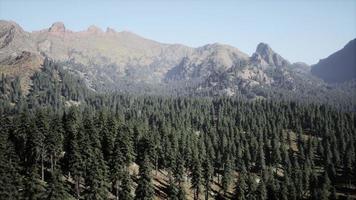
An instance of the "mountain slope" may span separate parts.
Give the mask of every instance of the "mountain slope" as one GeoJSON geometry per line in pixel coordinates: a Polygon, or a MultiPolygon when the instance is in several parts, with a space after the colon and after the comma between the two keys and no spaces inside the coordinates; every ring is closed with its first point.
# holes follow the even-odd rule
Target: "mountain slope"
{"type": "Polygon", "coordinates": [[[288,61],[278,54],[273,51],[271,47],[267,44],[263,43],[259,43],[256,49],[256,52],[252,55],[251,60],[254,63],[263,67],[276,67],[280,68],[285,67],[290,65],[289,61],[288,61]]]}
{"type": "MultiPolygon", "coordinates": [[[[86,31],[74,32],[67,29],[63,23],[59,22],[54,23],[50,28],[30,33],[25,31],[16,23],[2,20],[0,22],[0,48],[1,46],[0,59],[1,71],[8,74],[14,66],[7,66],[18,60],[17,56],[22,54],[23,51],[28,52],[32,55],[43,60],[44,56],[50,58],[56,61],[65,62],[69,61],[78,65],[85,66],[85,68],[81,67],[80,73],[84,73],[94,82],[98,81],[103,82],[107,85],[113,84],[123,78],[136,82],[160,82],[166,72],[178,63],[184,57],[190,54],[194,49],[183,45],[173,44],[165,44],[146,39],[130,32],[123,31],[118,32],[108,27],[105,32],[94,26],[90,26],[86,31]],[[112,78],[108,81],[106,80],[108,76],[112,78]],[[105,68],[111,68],[107,71],[105,68]],[[99,79],[96,77],[103,77],[99,79]]],[[[41,66],[39,61],[36,65],[41,66]]]]}
{"type": "Polygon", "coordinates": [[[36,71],[38,71],[42,62],[42,58],[39,53],[36,49],[36,43],[34,42],[30,33],[26,32],[17,24],[15,22],[0,20],[0,73],[7,74],[11,76],[19,76],[22,87],[25,92],[29,89],[30,81],[30,76],[36,71]]]}
{"type": "Polygon", "coordinates": [[[344,48],[338,51],[326,58],[321,60],[316,64],[312,66],[312,71],[311,69],[312,74],[320,78],[329,83],[341,83],[349,80],[356,79],[356,38],[347,44],[344,48]]]}
{"type": "MultiPolygon", "coordinates": [[[[57,63],[66,71],[80,78],[91,90],[103,92],[110,91],[121,91],[138,94],[187,95],[191,96],[202,95],[212,96],[219,95],[238,96],[249,99],[269,98],[276,99],[297,99],[321,101],[334,101],[344,97],[348,99],[354,95],[350,91],[355,85],[331,86],[310,73],[310,66],[303,63],[291,63],[273,50],[268,44],[260,43],[251,57],[232,46],[216,43],[193,48],[177,44],[164,44],[141,37],[133,33],[125,31],[119,32],[107,27],[106,32],[95,26],[90,26],[87,30],[76,32],[67,29],[63,23],[57,21],[49,28],[29,33],[25,31],[16,23],[2,20],[0,24],[0,72],[14,77],[19,75],[22,88],[27,92],[32,84],[31,76],[41,68],[45,59],[52,60],[57,63]]],[[[347,54],[350,59],[355,58],[347,54]]],[[[341,56],[341,60],[345,58],[341,56]]]]}
{"type": "Polygon", "coordinates": [[[218,71],[223,72],[235,65],[239,62],[246,61],[249,59],[248,55],[240,51],[236,48],[226,45],[219,44],[215,43],[215,44],[206,45],[202,47],[197,48],[192,54],[182,59],[181,62],[167,73],[166,78],[168,80],[182,80],[201,79],[205,78],[211,74],[218,71]]]}
{"type": "Polygon", "coordinates": [[[126,31],[118,32],[109,28],[104,32],[100,29],[94,26],[90,26],[87,30],[79,32],[74,32],[65,29],[64,25],[60,23],[55,23],[50,29],[32,33],[34,40],[38,42],[39,51],[53,59],[61,61],[66,61],[68,60],[88,66],[95,65],[114,65],[116,69],[112,72],[117,75],[117,80],[121,77],[134,74],[137,81],[144,80],[159,80],[163,75],[171,66],[176,64],[182,57],[190,53],[192,49],[182,45],[167,45],[143,38],[135,34],[126,31]],[[145,72],[143,77],[143,71],[145,72]]]}

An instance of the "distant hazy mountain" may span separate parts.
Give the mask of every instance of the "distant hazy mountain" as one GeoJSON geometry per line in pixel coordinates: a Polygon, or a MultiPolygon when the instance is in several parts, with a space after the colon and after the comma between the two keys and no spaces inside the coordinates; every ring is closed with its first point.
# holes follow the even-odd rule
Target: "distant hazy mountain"
{"type": "MultiPolygon", "coordinates": [[[[303,98],[307,100],[317,94],[328,95],[332,93],[338,93],[339,89],[330,87],[320,79],[310,73],[310,67],[304,63],[291,63],[273,50],[268,44],[262,43],[258,44],[255,52],[250,56],[231,46],[217,43],[195,48],[177,44],[164,44],[141,37],[133,33],[124,31],[118,32],[110,28],[103,31],[95,26],[90,26],[87,30],[76,32],[67,29],[63,23],[57,22],[50,27],[39,31],[27,32],[14,22],[0,20],[0,73],[19,76],[24,89],[28,90],[31,86],[31,77],[34,72],[40,70],[44,59],[49,58],[61,64],[63,68],[83,79],[88,87],[96,91],[116,90],[133,92],[164,93],[162,94],[215,95],[242,96],[253,99],[274,97],[303,98]]],[[[319,75],[319,71],[328,72],[332,69],[336,70],[335,75],[342,74],[346,81],[354,76],[354,55],[355,39],[343,49],[313,67],[313,74],[319,75]],[[333,64],[338,62],[348,63],[341,66],[333,64]],[[330,63],[325,66],[320,65],[325,63],[330,63]],[[341,72],[337,72],[340,66],[341,72]]]]}
{"type": "Polygon", "coordinates": [[[104,81],[114,83],[123,77],[133,78],[136,81],[160,81],[167,71],[178,63],[184,57],[190,54],[193,50],[193,48],[181,45],[174,45],[165,44],[146,39],[129,32],[118,32],[108,27],[105,32],[94,26],[90,26],[86,31],[74,32],[66,29],[64,24],[60,22],[54,23],[50,28],[30,33],[23,31],[21,27],[14,22],[0,21],[0,64],[2,68],[9,63],[9,60],[16,60],[24,51],[42,60],[46,56],[57,61],[74,63],[86,66],[86,70],[81,71],[95,81],[104,81]],[[110,66],[101,70],[104,66],[110,66]]]}
{"type": "Polygon", "coordinates": [[[347,44],[344,48],[338,51],[326,58],[321,60],[316,64],[312,66],[312,71],[311,69],[312,74],[320,78],[329,83],[340,83],[354,79],[356,79],[356,38],[347,44]]]}

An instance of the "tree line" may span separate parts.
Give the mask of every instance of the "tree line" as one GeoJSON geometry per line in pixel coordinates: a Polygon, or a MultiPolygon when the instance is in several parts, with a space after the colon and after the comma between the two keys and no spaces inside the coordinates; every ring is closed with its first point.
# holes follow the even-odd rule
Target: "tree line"
{"type": "Polygon", "coordinates": [[[272,101],[262,100],[250,102],[235,98],[170,97],[164,96],[135,96],[127,94],[99,94],[87,89],[84,82],[47,60],[44,69],[33,76],[33,84],[30,92],[26,96],[22,94],[17,79],[11,79],[4,76],[1,81],[0,138],[0,199],[152,199],[163,191],[163,199],[187,199],[191,197],[195,199],[345,199],[354,197],[356,174],[356,137],[356,113],[338,110],[330,106],[321,104],[309,104],[287,101],[272,101]],[[166,172],[167,182],[163,188],[157,189],[154,184],[157,172],[166,172]],[[138,173],[133,172],[134,165],[138,165],[138,173]]]}

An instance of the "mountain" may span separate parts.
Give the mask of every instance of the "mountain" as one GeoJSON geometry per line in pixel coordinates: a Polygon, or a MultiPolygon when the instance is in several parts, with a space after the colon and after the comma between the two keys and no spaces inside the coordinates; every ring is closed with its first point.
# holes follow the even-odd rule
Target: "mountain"
{"type": "Polygon", "coordinates": [[[22,88],[26,91],[29,89],[30,76],[36,71],[40,68],[40,66],[43,61],[39,53],[36,49],[36,45],[30,33],[26,32],[17,24],[15,22],[9,21],[0,20],[0,73],[4,73],[13,76],[20,76],[22,88]]]}
{"type": "Polygon", "coordinates": [[[221,72],[225,71],[235,65],[239,62],[249,60],[249,56],[236,48],[230,46],[216,43],[203,46],[198,48],[191,54],[183,58],[180,63],[169,71],[166,76],[166,80],[190,80],[194,79],[199,80],[203,79],[209,76],[210,74],[221,71],[221,72]]]}
{"type": "MultiPolygon", "coordinates": [[[[214,96],[218,95],[237,96],[249,99],[269,98],[284,99],[300,99],[304,101],[336,101],[340,97],[350,98],[353,94],[350,90],[348,85],[342,87],[329,85],[312,73],[310,66],[301,62],[291,63],[273,50],[267,43],[258,44],[255,51],[251,56],[230,45],[216,43],[194,48],[178,44],[166,44],[147,39],[133,33],[125,31],[117,31],[109,27],[104,31],[94,25],[90,26],[85,30],[76,32],[67,29],[62,22],[53,23],[51,27],[38,31],[26,32],[15,22],[0,20],[0,73],[20,77],[21,88],[27,93],[32,87],[32,77],[35,72],[43,70],[43,64],[45,60],[51,60],[62,67],[66,71],[80,78],[87,87],[94,91],[102,92],[109,91],[121,91],[140,94],[190,95],[214,96]]],[[[341,61],[345,56],[349,59],[354,59],[350,54],[336,52],[341,61]]],[[[352,49],[354,42],[347,45],[344,49],[352,49]]],[[[314,66],[312,71],[315,72],[318,67],[314,66]]]]}
{"type": "Polygon", "coordinates": [[[338,51],[332,54],[328,57],[319,61],[317,64],[313,65],[311,70],[312,74],[320,78],[329,83],[340,83],[354,79],[356,79],[356,38],[348,43],[345,47],[338,51]]]}
{"type": "Polygon", "coordinates": [[[241,195],[248,194],[247,199],[274,199],[282,194],[288,199],[304,199],[305,194],[314,194],[321,197],[324,193],[335,194],[331,199],[346,199],[346,195],[356,194],[352,171],[356,165],[353,147],[356,135],[355,112],[341,111],[327,105],[274,101],[245,101],[238,98],[218,97],[214,98],[153,96],[116,93],[101,94],[88,89],[82,80],[49,59],[45,59],[41,70],[34,75],[30,93],[25,96],[20,96],[20,90],[16,81],[11,81],[6,77],[0,76],[0,144],[1,186],[0,199],[10,199],[15,195],[21,199],[28,199],[35,195],[60,199],[231,199],[246,199],[241,195]],[[307,187],[299,187],[301,178],[311,176],[320,184],[311,184],[307,187]],[[332,161],[334,157],[342,155],[337,172],[328,174],[328,168],[335,171],[332,161]],[[201,188],[201,193],[198,198],[196,194],[201,188]],[[300,170],[300,165],[309,170],[300,170]],[[264,177],[268,178],[265,186],[264,177]],[[299,176],[294,175],[297,169],[299,176]],[[247,192],[241,192],[245,188],[247,192]]]}
{"type": "Polygon", "coordinates": [[[275,67],[280,68],[285,67],[290,65],[289,61],[288,61],[278,54],[273,51],[271,47],[267,44],[263,43],[259,43],[256,49],[256,52],[252,55],[251,59],[254,63],[263,67],[275,67]]]}
{"type": "MultiPolygon", "coordinates": [[[[65,25],[61,22],[57,22],[47,29],[36,31],[30,33],[25,31],[17,23],[1,20],[0,23],[0,32],[1,36],[0,45],[1,49],[0,58],[1,71],[8,73],[14,69],[14,66],[7,66],[19,61],[19,57],[25,52],[43,62],[44,56],[59,62],[65,62],[74,63],[77,68],[70,67],[79,74],[84,74],[93,82],[103,82],[104,85],[112,85],[124,78],[128,80],[138,82],[142,81],[147,82],[160,82],[167,71],[173,66],[179,63],[182,58],[190,54],[194,49],[183,45],[173,44],[165,44],[146,39],[130,32],[124,31],[118,32],[108,27],[105,32],[95,26],[90,26],[87,30],[76,32],[66,29],[65,25]]],[[[36,63],[38,67],[41,63],[36,63]]],[[[30,61],[26,59],[25,63],[30,61]]]]}

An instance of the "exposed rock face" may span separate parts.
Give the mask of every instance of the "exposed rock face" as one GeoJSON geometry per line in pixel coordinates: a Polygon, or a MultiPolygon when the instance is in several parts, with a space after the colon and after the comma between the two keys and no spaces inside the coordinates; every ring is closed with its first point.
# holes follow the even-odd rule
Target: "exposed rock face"
{"type": "Polygon", "coordinates": [[[107,27],[106,32],[106,33],[113,34],[117,32],[113,29],[109,27],[107,27]]]}
{"type": "Polygon", "coordinates": [[[1,23],[0,26],[0,49],[5,47],[9,45],[11,43],[14,38],[16,29],[15,25],[14,25],[7,23],[1,23]]]}
{"type": "Polygon", "coordinates": [[[21,51],[23,52],[15,53],[14,53],[8,57],[6,59],[2,60],[1,64],[6,65],[14,65],[24,62],[30,58],[31,54],[32,53],[25,51],[21,51]]]}
{"type": "Polygon", "coordinates": [[[257,46],[256,51],[252,56],[251,61],[258,65],[262,66],[263,67],[272,66],[280,68],[290,65],[289,61],[286,60],[278,54],[273,51],[268,44],[262,43],[261,43],[257,46]]]}
{"type": "Polygon", "coordinates": [[[48,30],[49,32],[54,33],[64,33],[66,31],[65,26],[62,22],[56,22],[52,24],[52,25],[48,30]]]}
{"type": "Polygon", "coordinates": [[[312,66],[312,71],[311,69],[312,74],[320,78],[329,83],[341,83],[349,80],[356,79],[356,38],[347,44],[344,48],[338,51],[326,58],[321,60],[316,64],[312,66]]]}
{"type": "Polygon", "coordinates": [[[90,25],[92,26],[88,27],[87,31],[90,33],[97,34],[103,33],[103,31],[98,27],[94,25],[90,25]]]}
{"type": "Polygon", "coordinates": [[[217,72],[223,72],[229,69],[239,63],[243,61],[248,62],[249,56],[240,51],[236,48],[227,45],[215,44],[211,44],[201,47],[197,48],[192,54],[188,56],[183,58],[179,64],[168,72],[166,78],[168,80],[180,80],[201,79],[205,78],[211,74],[217,72]]]}
{"type": "Polygon", "coordinates": [[[37,51],[36,44],[33,40],[30,34],[26,32],[17,24],[15,22],[0,20],[0,74],[3,73],[11,75],[16,75],[21,77],[21,83],[24,89],[28,86],[30,81],[29,77],[32,73],[40,68],[42,62],[41,57],[37,51]]]}
{"type": "MultiPolygon", "coordinates": [[[[5,21],[0,21],[0,46],[2,49],[0,52],[0,65],[3,60],[10,64],[9,59],[16,58],[10,56],[14,53],[20,55],[23,50],[41,58],[45,55],[57,61],[69,61],[83,66],[78,69],[82,73],[86,73],[93,82],[97,81],[101,81],[105,82],[110,79],[113,84],[124,78],[128,81],[139,82],[160,82],[168,70],[175,66],[180,62],[182,58],[190,54],[195,49],[182,45],[172,45],[164,44],[143,38],[133,33],[124,31],[118,32],[110,28],[104,33],[101,29],[95,26],[90,26],[86,31],[74,32],[66,29],[62,22],[56,22],[50,28],[30,33],[24,31],[16,23],[5,21]]],[[[7,71],[11,70],[11,66],[3,64],[0,67],[8,69],[1,71],[7,71]]]]}
{"type": "Polygon", "coordinates": [[[7,54],[5,53],[10,52],[11,52],[19,50],[19,51],[23,50],[30,51],[35,51],[35,46],[29,33],[25,32],[19,25],[14,22],[8,21],[0,20],[0,49],[4,49],[1,53],[7,54]]]}
{"type": "Polygon", "coordinates": [[[254,98],[254,94],[265,97],[270,90],[274,92],[284,89],[289,91],[302,90],[311,86],[315,87],[324,84],[321,80],[314,77],[309,73],[311,67],[302,63],[291,64],[274,51],[266,44],[262,43],[257,46],[256,51],[251,57],[232,46],[214,43],[195,48],[177,44],[165,44],[143,38],[133,33],[125,31],[120,32],[110,28],[104,32],[96,26],[90,26],[86,31],[74,32],[66,29],[63,23],[59,22],[54,23],[50,28],[30,33],[23,30],[15,22],[0,21],[0,73],[19,75],[30,81],[31,73],[39,69],[45,56],[56,61],[64,63],[63,69],[69,70],[85,80],[88,86],[93,89],[121,89],[126,86],[130,90],[144,85],[148,90],[162,88],[170,91],[182,89],[186,91],[197,91],[227,95],[238,95],[242,94],[254,98]]]}

